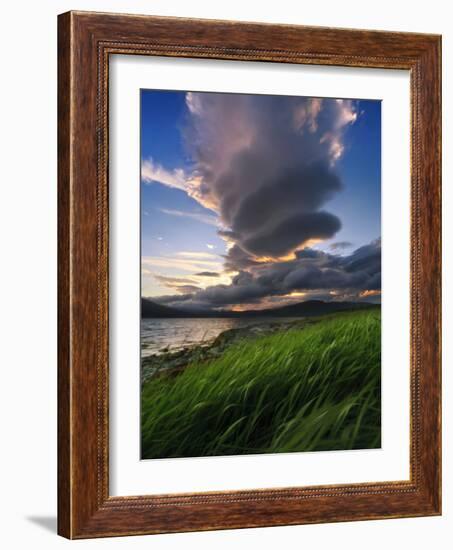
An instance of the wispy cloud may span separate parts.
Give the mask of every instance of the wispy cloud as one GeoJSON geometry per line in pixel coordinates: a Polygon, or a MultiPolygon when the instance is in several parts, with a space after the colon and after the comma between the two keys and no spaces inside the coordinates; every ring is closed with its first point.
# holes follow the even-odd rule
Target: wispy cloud
{"type": "Polygon", "coordinates": [[[179,210],[171,209],[165,209],[163,208],[159,210],[165,214],[179,217],[183,217],[187,218],[192,219],[199,222],[215,226],[217,226],[218,222],[217,218],[212,215],[200,212],[188,212],[179,210]]]}
{"type": "Polygon", "coordinates": [[[168,170],[156,163],[151,158],[142,162],[141,169],[141,179],[146,183],[160,183],[164,185],[186,191],[186,176],[183,169],[179,168],[172,170],[168,170]]]}
{"type": "Polygon", "coordinates": [[[217,272],[204,271],[202,272],[196,273],[196,276],[201,277],[210,277],[217,278],[221,275],[217,272]]]}
{"type": "Polygon", "coordinates": [[[164,268],[182,272],[195,273],[205,270],[214,271],[220,271],[222,267],[222,263],[220,259],[210,259],[193,257],[157,256],[146,256],[142,258],[142,265],[144,269],[164,268]]]}
{"type": "Polygon", "coordinates": [[[217,259],[218,261],[218,256],[215,254],[207,252],[206,252],[183,251],[175,253],[179,256],[188,257],[186,258],[211,259],[217,259]]]}
{"type": "Polygon", "coordinates": [[[175,291],[179,294],[187,294],[199,291],[201,288],[197,285],[197,281],[191,278],[177,277],[169,277],[156,274],[154,276],[161,284],[170,289],[175,291]]]}
{"type": "Polygon", "coordinates": [[[195,283],[194,279],[185,277],[170,277],[157,274],[153,276],[159,281],[165,284],[168,284],[173,286],[176,285],[188,285],[193,284],[195,283]]]}
{"type": "Polygon", "coordinates": [[[164,287],[180,294],[192,294],[207,288],[215,278],[216,283],[227,285],[231,284],[231,276],[226,274],[221,271],[221,264],[210,260],[193,258],[157,257],[145,257],[142,261],[142,279],[145,295],[147,295],[149,289],[153,289],[152,293],[155,297],[159,295],[165,295],[164,287]],[[161,269],[165,274],[159,273],[161,269]],[[155,283],[150,283],[153,279],[155,283]]]}

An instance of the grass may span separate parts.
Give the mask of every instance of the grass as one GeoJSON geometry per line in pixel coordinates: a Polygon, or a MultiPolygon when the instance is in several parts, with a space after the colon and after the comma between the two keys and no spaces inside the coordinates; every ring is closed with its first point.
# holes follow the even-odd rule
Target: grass
{"type": "Polygon", "coordinates": [[[381,436],[380,377],[380,311],[375,309],[329,316],[303,329],[293,329],[239,342],[228,348],[222,356],[208,363],[190,365],[177,377],[161,377],[150,380],[142,388],[141,405],[142,458],[186,457],[303,451],[318,451],[375,448],[380,447],[381,436]]]}

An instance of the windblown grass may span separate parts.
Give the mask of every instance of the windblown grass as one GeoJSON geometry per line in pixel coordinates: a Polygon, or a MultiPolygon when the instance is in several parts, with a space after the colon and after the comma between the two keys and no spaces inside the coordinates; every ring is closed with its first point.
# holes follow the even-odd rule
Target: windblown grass
{"type": "Polygon", "coordinates": [[[380,370],[380,310],[366,311],[333,315],[303,329],[294,329],[236,343],[226,350],[223,356],[208,363],[190,365],[178,376],[152,379],[143,386],[141,401],[142,458],[182,457],[378,448],[381,440],[380,370]]]}

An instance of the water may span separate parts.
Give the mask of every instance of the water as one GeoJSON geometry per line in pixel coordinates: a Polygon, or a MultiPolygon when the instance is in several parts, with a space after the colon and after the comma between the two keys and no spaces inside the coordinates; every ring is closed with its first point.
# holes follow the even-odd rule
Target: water
{"type": "Polygon", "coordinates": [[[167,350],[175,351],[181,349],[210,343],[221,333],[226,330],[264,323],[275,322],[289,322],[286,318],[255,317],[246,319],[224,318],[172,318],[168,319],[146,318],[141,320],[141,355],[145,357],[167,350]]]}

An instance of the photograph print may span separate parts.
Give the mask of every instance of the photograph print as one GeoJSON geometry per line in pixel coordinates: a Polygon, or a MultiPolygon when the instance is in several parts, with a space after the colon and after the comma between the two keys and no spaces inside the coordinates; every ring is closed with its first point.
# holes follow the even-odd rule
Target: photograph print
{"type": "Polygon", "coordinates": [[[281,96],[142,89],[140,97],[141,149],[140,207],[141,211],[141,459],[148,459],[372,449],[381,447],[381,101],[360,99],[281,96]]]}

